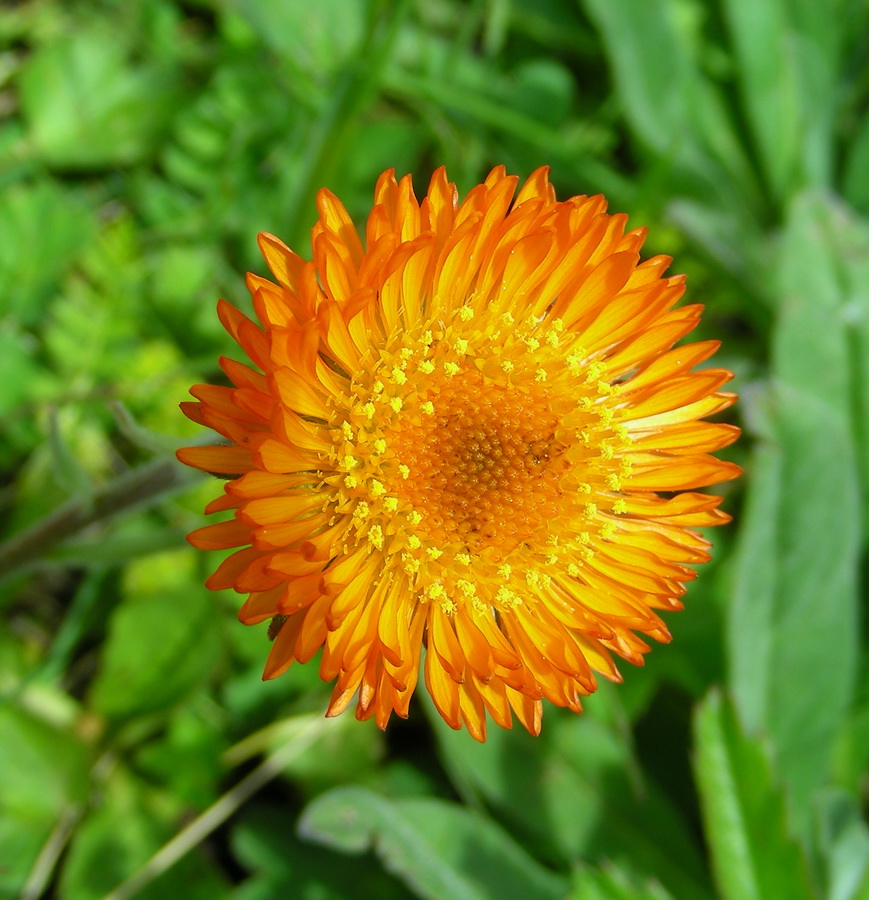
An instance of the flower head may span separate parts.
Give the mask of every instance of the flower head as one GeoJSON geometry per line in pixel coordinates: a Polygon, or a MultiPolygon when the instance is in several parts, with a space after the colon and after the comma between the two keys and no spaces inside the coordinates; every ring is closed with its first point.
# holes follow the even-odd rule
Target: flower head
{"type": "Polygon", "coordinates": [[[545,169],[535,172],[514,197],[518,180],[497,168],[461,202],[442,168],[419,203],[408,177],[380,176],[363,242],[340,201],[325,189],[318,194],[319,219],[312,232],[313,262],[305,262],[275,237],[263,233],[259,244],[277,283],[248,275],[259,326],[223,301],[218,309],[223,324],[254,364],[220,360],[233,387],[197,385],[184,413],[226,437],[227,445],[179,450],[184,463],[233,478],[206,511],[233,510],[233,518],[192,532],[190,542],[201,549],[235,548],[206,583],[249,595],[238,616],[248,625],[270,619],[273,642],[263,677],[272,678],[321,651],[320,675],[336,683],[327,714],[340,714],[356,696],[356,715],[385,727],[392,712],[406,717],[423,655],[425,684],[445,721],[484,740],[487,715],[506,728],[515,715],[532,734],[540,730],[543,698],[576,711],[596,686],[595,673],[619,681],[613,654],[638,665],[649,647],[637,633],[667,642],[670,633],[656,611],[677,609],[694,564],[708,560],[708,542],[693,529],[727,522],[718,498],[692,490],[737,476],[740,469],[709,454],[736,439],[735,427],[700,420],[733,404],[736,396],[719,390],[732,376],[722,368],[693,369],[717,349],[714,340],[674,347],[698,322],[701,306],[674,307],[684,292],[684,276],[664,276],[669,257],[638,260],[644,229],[626,230],[625,215],[607,215],[604,198],[579,196],[557,203],[545,169]]]}

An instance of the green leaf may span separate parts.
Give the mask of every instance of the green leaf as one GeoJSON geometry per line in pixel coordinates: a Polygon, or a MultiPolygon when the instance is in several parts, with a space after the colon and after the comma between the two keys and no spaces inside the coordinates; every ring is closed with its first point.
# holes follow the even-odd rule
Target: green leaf
{"type": "Polygon", "coordinates": [[[67,732],[10,703],[0,705],[0,896],[17,896],[37,856],[62,816],[84,806],[89,788],[90,753],[83,744],[67,732]]]}
{"type": "MultiPolygon", "coordinates": [[[[177,826],[176,816],[159,795],[121,766],[115,766],[103,785],[95,807],[76,830],[61,875],[58,894],[60,900],[99,900],[140,869],[163,844],[170,839],[177,826]]],[[[147,884],[135,894],[137,900],[159,900],[170,897],[183,897],[192,900],[228,900],[231,891],[217,868],[197,854],[189,854],[155,880],[147,884]]]]}
{"type": "Polygon", "coordinates": [[[487,900],[492,897],[515,896],[557,900],[565,895],[564,881],[542,867],[491,820],[476,812],[449,802],[433,798],[390,800],[363,788],[338,788],[317,798],[305,810],[299,824],[301,836],[349,853],[361,853],[373,847],[387,868],[399,876],[421,897],[433,900],[487,900]]]}
{"type": "Polygon", "coordinates": [[[798,178],[800,148],[800,102],[795,58],[790,50],[793,37],[789,32],[786,14],[782,3],[776,0],[756,4],[750,0],[727,0],[723,5],[727,16],[736,51],[743,98],[761,165],[774,195],[780,200],[784,199],[798,178]]]}
{"type": "MultiPolygon", "coordinates": [[[[450,730],[435,713],[431,716],[445,767],[462,795],[489,804],[537,856],[566,864],[580,857],[595,862],[606,859],[627,863],[634,869],[652,874],[680,900],[708,900],[710,893],[703,864],[685,824],[666,795],[651,781],[642,781],[631,755],[630,739],[614,724],[606,724],[588,712],[579,717],[549,708],[541,734],[535,739],[518,726],[509,731],[493,728],[482,745],[467,739],[467,734],[450,730]]],[[[591,709],[602,697],[594,696],[587,701],[591,709]]]]}
{"type": "Polygon", "coordinates": [[[18,811],[41,816],[56,816],[67,804],[83,802],[87,796],[89,760],[90,755],[86,747],[69,733],[62,731],[22,709],[5,703],[0,709],[0,804],[8,811],[18,811]]]}
{"type": "Polygon", "coordinates": [[[848,149],[846,164],[843,180],[843,189],[844,195],[851,204],[864,215],[869,215],[869,111],[863,116],[848,149]]]}
{"type": "Polygon", "coordinates": [[[176,590],[130,597],[114,612],[100,670],[90,693],[93,706],[101,713],[113,719],[171,708],[184,699],[186,695],[208,677],[221,653],[218,614],[212,600],[203,589],[180,592],[176,590]]]}
{"type": "Polygon", "coordinates": [[[826,900],[860,900],[869,895],[869,829],[864,821],[857,798],[835,788],[827,788],[817,797],[818,840],[825,871],[826,888],[824,894],[826,900]]]}
{"type": "Polygon", "coordinates": [[[626,871],[608,862],[598,869],[583,865],[574,871],[570,900],[673,900],[672,895],[656,882],[650,881],[642,885],[626,871]]]}
{"type": "Polygon", "coordinates": [[[153,151],[163,130],[173,114],[178,97],[170,70],[163,65],[133,66],[126,60],[125,35],[111,32],[103,25],[78,30],[54,42],[47,43],[29,58],[20,75],[20,93],[23,114],[29,125],[31,139],[41,159],[50,165],[72,169],[132,164],[145,158],[153,151]]]}
{"type": "Polygon", "coordinates": [[[600,30],[613,72],[618,98],[630,126],[646,147],[662,160],[660,189],[672,194],[679,177],[688,175],[696,184],[681,184],[706,201],[713,194],[721,207],[732,204],[731,184],[740,187],[740,212],[745,217],[745,200],[756,200],[757,186],[722,96],[702,70],[698,62],[705,54],[698,28],[684,12],[683,5],[669,0],[582,0],[600,30]]]}
{"type": "Polygon", "coordinates": [[[773,0],[757,3],[752,0],[727,0],[723,5],[735,49],[742,97],[760,164],[773,196],[783,205],[801,186],[829,187],[832,179],[836,104],[831,101],[839,74],[840,45],[848,19],[843,2],[807,3],[773,0]]]}
{"type": "Polygon", "coordinates": [[[817,900],[809,884],[806,862],[800,847],[787,833],[783,795],[774,783],[768,757],[761,744],[743,735],[733,709],[714,691],[698,708],[695,718],[696,772],[707,842],[712,859],[713,870],[722,900],[770,900],[775,897],[790,900],[817,900]]]}
{"type": "Polygon", "coordinates": [[[185,704],[172,715],[164,738],[146,743],[135,755],[136,770],[154,783],[160,784],[171,791],[174,797],[192,808],[204,808],[215,801],[221,785],[226,777],[226,768],[220,755],[226,750],[227,739],[222,734],[212,716],[211,700],[185,704]]]}
{"type": "Polygon", "coordinates": [[[316,4],[285,3],[281,0],[233,0],[231,4],[245,17],[263,42],[274,49],[290,65],[319,78],[342,67],[357,48],[362,35],[366,8],[372,3],[348,3],[344,0],[322,0],[316,4]],[[340,21],[342,27],[335,27],[335,23],[340,21]]]}
{"type": "MultiPolygon", "coordinates": [[[[0,317],[13,314],[24,327],[34,327],[43,321],[50,301],[57,291],[59,282],[82,249],[86,247],[96,230],[94,216],[77,191],[63,187],[57,182],[45,178],[26,184],[17,184],[5,190],[0,208],[0,233],[5,237],[0,243],[0,284],[15,285],[15,290],[4,290],[0,295],[0,317]]],[[[0,353],[2,359],[8,350],[0,353]]],[[[22,389],[27,382],[21,380],[22,389]]]]}
{"type": "Polygon", "coordinates": [[[693,73],[685,42],[676,41],[676,25],[674,19],[674,4],[663,0],[639,3],[632,0],[587,0],[584,5],[600,30],[610,57],[613,73],[628,121],[643,141],[659,153],[672,153],[674,143],[686,140],[684,130],[678,126],[686,120],[688,83],[693,73]],[[667,46],[670,52],[662,54],[659,48],[667,46]]]}
{"type": "Polygon", "coordinates": [[[750,473],[747,509],[743,518],[734,592],[728,620],[729,682],[740,713],[751,733],[769,733],[784,781],[793,794],[795,812],[801,829],[808,825],[808,798],[830,771],[834,735],[853,696],[859,634],[857,626],[861,487],[851,414],[860,395],[860,374],[849,353],[850,293],[843,289],[838,266],[842,243],[833,210],[823,201],[808,195],[795,202],[785,235],[777,275],[778,320],[773,351],[773,386],[755,416],[763,431],[750,473]]]}
{"type": "Polygon", "coordinates": [[[384,756],[384,736],[378,728],[362,726],[353,718],[346,717],[327,730],[322,737],[294,758],[285,768],[285,772],[295,780],[304,785],[309,796],[313,792],[337,785],[360,781],[371,776],[384,756]]]}
{"type": "Polygon", "coordinates": [[[295,831],[293,821],[282,808],[253,807],[232,830],[232,848],[238,859],[252,875],[241,886],[235,900],[271,900],[278,897],[291,897],[295,900],[345,900],[350,897],[375,898],[379,900],[404,900],[410,895],[400,882],[382,868],[374,858],[349,858],[344,854],[300,840],[295,831]]]}
{"type": "Polygon", "coordinates": [[[20,406],[29,400],[33,400],[33,382],[43,376],[43,371],[34,358],[34,347],[20,331],[3,322],[0,326],[0,417],[6,420],[20,406]]]}

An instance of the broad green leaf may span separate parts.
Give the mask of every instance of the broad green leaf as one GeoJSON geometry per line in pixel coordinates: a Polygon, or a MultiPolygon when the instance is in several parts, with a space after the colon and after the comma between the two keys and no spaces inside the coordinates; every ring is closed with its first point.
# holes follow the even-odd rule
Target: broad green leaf
{"type": "Polygon", "coordinates": [[[560,127],[567,120],[574,102],[576,86],[570,72],[562,63],[550,58],[530,59],[511,71],[511,101],[516,108],[541,120],[550,127],[560,127]]]}
{"type": "Polygon", "coordinates": [[[68,804],[82,804],[87,797],[90,754],[86,746],[68,732],[63,731],[8,701],[0,706],[0,807],[6,815],[24,814],[41,818],[57,816],[68,804]]]}
{"type": "Polygon", "coordinates": [[[821,200],[806,195],[793,205],[776,275],[778,316],[773,353],[773,385],[756,417],[764,429],[750,474],[748,503],[742,526],[734,592],[728,623],[729,684],[749,732],[769,734],[801,828],[807,826],[808,798],[829,774],[834,734],[853,695],[859,632],[857,626],[861,488],[851,413],[859,396],[859,370],[852,366],[848,334],[852,297],[843,289],[838,260],[841,246],[834,212],[821,200]]]}
{"type": "Polygon", "coordinates": [[[801,121],[801,146],[805,184],[825,190],[831,188],[838,161],[836,144],[840,107],[834,99],[843,81],[844,45],[855,40],[858,44],[867,24],[865,5],[856,0],[833,0],[819,4],[812,0],[792,0],[784,5],[792,19],[795,36],[788,50],[797,60],[798,91],[804,112],[801,121]]]}
{"type": "Polygon", "coordinates": [[[829,188],[833,175],[836,102],[832,101],[839,75],[841,44],[849,28],[858,26],[842,0],[820,3],[769,0],[759,3],[748,0],[726,0],[723,5],[736,55],[742,98],[759,161],[772,194],[783,207],[796,191],[805,186],[829,188]]]}
{"type": "Polygon", "coordinates": [[[71,734],[43,720],[25,709],[7,701],[0,705],[0,897],[18,897],[41,850],[62,819],[78,815],[87,802],[91,761],[89,749],[71,734]]]}
{"type": "Polygon", "coordinates": [[[473,810],[435,798],[390,800],[363,788],[337,788],[317,798],[305,810],[299,824],[300,835],[348,853],[361,853],[371,848],[375,849],[387,869],[398,875],[421,897],[433,900],[487,900],[492,897],[514,896],[558,900],[564,896],[566,886],[564,881],[545,869],[492,820],[473,810]]]}
{"type": "Polygon", "coordinates": [[[801,110],[797,69],[797,62],[791,49],[795,37],[789,27],[783,1],[775,0],[759,3],[748,0],[726,0],[723,6],[727,16],[739,64],[738,68],[744,104],[753,132],[753,140],[767,181],[774,196],[781,202],[797,183],[800,164],[801,110]]]}
{"type": "MultiPolygon", "coordinates": [[[[116,765],[103,783],[95,804],[87,816],[76,829],[60,877],[58,893],[59,900],[99,900],[139,870],[182,824],[171,803],[167,804],[158,791],[138,780],[122,766],[116,765]]],[[[174,866],[135,893],[136,900],[158,900],[177,897],[193,900],[229,900],[230,890],[218,868],[208,863],[197,851],[185,856],[174,866]]]]}
{"type": "MultiPolygon", "coordinates": [[[[541,736],[533,738],[517,725],[509,731],[492,727],[483,745],[469,740],[464,732],[453,732],[434,713],[431,717],[445,766],[463,796],[485,802],[498,813],[538,856],[566,863],[581,857],[593,863],[605,859],[628,863],[636,870],[651,873],[680,900],[707,900],[710,894],[702,861],[683,821],[664,793],[651,781],[643,781],[632,756],[628,737],[613,724],[605,724],[588,712],[579,717],[548,708],[541,736]]],[[[591,697],[587,704],[591,709],[601,697],[591,697]]]]}
{"type": "Polygon", "coordinates": [[[581,0],[600,30],[617,87],[616,94],[632,130],[663,162],[661,189],[672,192],[674,182],[700,179],[703,185],[700,194],[705,200],[714,193],[720,207],[731,204],[733,183],[739,186],[743,216],[746,201],[755,202],[756,184],[721,96],[698,64],[704,53],[699,30],[675,0],[581,0]]]}
{"type": "Polygon", "coordinates": [[[128,597],[113,615],[100,669],[92,688],[91,700],[95,708],[106,716],[117,718],[168,709],[182,701],[188,693],[204,681],[213,670],[221,654],[220,639],[221,626],[212,598],[202,589],[180,592],[176,590],[128,597]]]}
{"type": "Polygon", "coordinates": [[[632,0],[586,0],[584,5],[600,29],[609,54],[619,98],[624,105],[626,117],[643,141],[659,153],[672,154],[675,146],[691,137],[685,133],[684,126],[688,119],[689,80],[695,75],[685,41],[678,41],[675,4],[666,0],[644,1],[632,0]],[[668,53],[660,53],[662,47],[668,47],[668,53]]]}
{"type": "Polygon", "coordinates": [[[204,808],[215,801],[226,776],[226,768],[221,755],[225,751],[228,740],[211,714],[211,699],[196,701],[184,705],[173,714],[162,740],[147,742],[135,755],[136,770],[154,783],[160,784],[172,792],[174,797],[193,808],[204,808]]]}
{"type": "Polygon", "coordinates": [[[588,32],[573,0],[510,0],[508,7],[510,22],[515,31],[523,35],[533,36],[540,45],[553,50],[557,48],[574,51],[588,41],[588,32]]]}
{"type": "Polygon", "coordinates": [[[774,783],[770,762],[763,746],[742,733],[733,708],[715,691],[699,706],[695,717],[696,779],[699,790],[707,843],[712,859],[712,867],[722,900],[785,900],[816,900],[808,879],[806,862],[799,846],[788,834],[783,796],[779,786],[774,783]]]}
{"type": "Polygon", "coordinates": [[[47,43],[29,58],[19,78],[22,112],[29,126],[32,143],[41,160],[51,165],[66,168],[88,168],[110,165],[128,165],[139,161],[151,154],[174,111],[178,96],[173,73],[165,66],[135,66],[127,60],[123,39],[104,26],[79,29],[56,41],[47,43]]]}
{"type": "Polygon", "coordinates": [[[305,785],[307,795],[337,785],[359,782],[371,777],[385,754],[383,735],[378,728],[363,726],[358,728],[358,722],[350,717],[343,717],[334,727],[326,729],[320,738],[291,761],[285,768],[286,774],[305,785]]]}
{"type": "Polygon", "coordinates": [[[383,868],[373,857],[359,858],[302,841],[295,832],[294,823],[285,810],[261,806],[250,809],[232,830],[232,850],[251,875],[239,888],[234,900],[271,900],[278,897],[291,897],[295,900],[345,900],[354,896],[382,900],[404,900],[410,895],[404,885],[383,868]]]}

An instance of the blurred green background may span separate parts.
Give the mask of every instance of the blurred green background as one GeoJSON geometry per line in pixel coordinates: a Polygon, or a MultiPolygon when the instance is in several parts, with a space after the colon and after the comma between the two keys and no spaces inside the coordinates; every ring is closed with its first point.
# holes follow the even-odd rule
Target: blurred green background
{"type": "Polygon", "coordinates": [[[869,898],[867,634],[862,614],[869,447],[869,8],[863,0],[294,0],[36,0],[0,5],[0,803],[0,897],[342,900],[346,898],[571,898],[575,900],[856,900],[869,898]],[[423,698],[385,733],[352,718],[322,719],[329,692],[312,664],[264,685],[266,635],[236,623],[237,596],[209,594],[201,584],[217,560],[184,544],[217,484],[174,465],[173,448],[204,437],[177,412],[190,383],[218,378],[217,355],[234,352],[213,311],[220,295],[249,310],[243,271],[263,271],[254,235],[272,230],[305,255],[317,188],[328,185],[362,222],[379,171],[413,172],[419,194],[441,163],[463,193],[500,162],[520,177],[547,163],[560,197],[599,192],[650,230],[646,253],[671,253],[707,312],[699,335],[725,341],[715,362],[732,368],[742,400],[733,417],[747,432],[731,456],[747,467],[743,481],[723,487],[735,524],[714,534],[715,561],[704,567],[683,613],[667,617],[675,641],[588,700],[582,718],[547,707],[542,736],[494,730],[484,746],[445,727],[423,698]]]}

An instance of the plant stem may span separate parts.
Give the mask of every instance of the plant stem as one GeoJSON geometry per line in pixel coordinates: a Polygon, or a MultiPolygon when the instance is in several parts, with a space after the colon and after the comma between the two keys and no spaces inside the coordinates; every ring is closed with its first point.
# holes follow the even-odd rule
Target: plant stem
{"type": "Polygon", "coordinates": [[[120,475],[104,487],[85,497],[74,498],[33,525],[0,545],[0,582],[33,566],[46,556],[54,547],[90,526],[107,520],[134,507],[150,505],[163,496],[191,485],[202,476],[184,467],[173,458],[164,457],[120,475]]]}
{"type": "Polygon", "coordinates": [[[128,900],[148,884],[165,872],[221,825],[261,788],[280,773],[287,764],[311,745],[315,739],[330,727],[335,727],[333,720],[317,717],[306,721],[291,739],[271,755],[168,842],[140,869],[115,889],[105,896],[102,900],[128,900]]]}

